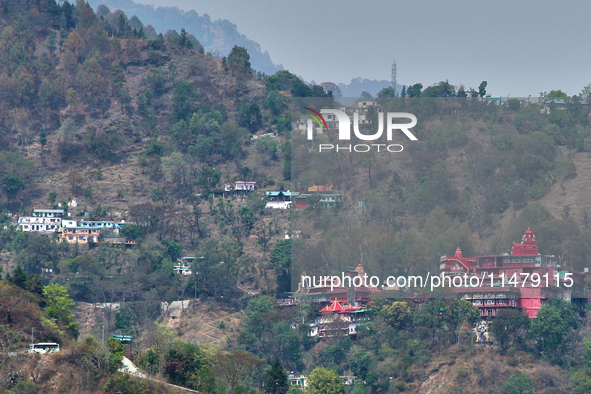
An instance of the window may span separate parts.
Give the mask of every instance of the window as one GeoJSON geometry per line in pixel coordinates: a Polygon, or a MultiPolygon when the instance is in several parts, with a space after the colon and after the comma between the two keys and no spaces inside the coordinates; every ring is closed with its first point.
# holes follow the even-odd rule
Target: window
{"type": "Polygon", "coordinates": [[[520,263],[521,261],[519,257],[513,257],[513,263],[520,263]]]}
{"type": "Polygon", "coordinates": [[[494,305],[494,300],[486,300],[486,305],[494,305]]]}
{"type": "Polygon", "coordinates": [[[511,258],[509,257],[504,257],[503,259],[503,263],[509,263],[511,262],[511,258]]]}
{"type": "Polygon", "coordinates": [[[504,300],[500,299],[502,300],[497,300],[497,303],[500,305],[504,305],[506,304],[506,300],[504,300]]]}
{"type": "Polygon", "coordinates": [[[534,261],[534,257],[524,257],[523,260],[524,263],[533,263],[534,261]]]}

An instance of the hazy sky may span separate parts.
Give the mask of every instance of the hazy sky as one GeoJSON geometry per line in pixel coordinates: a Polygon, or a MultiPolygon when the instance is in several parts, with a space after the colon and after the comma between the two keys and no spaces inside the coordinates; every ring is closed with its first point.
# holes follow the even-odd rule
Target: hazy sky
{"type": "Polygon", "coordinates": [[[227,19],[237,25],[239,31],[257,42],[269,52],[273,62],[308,80],[348,83],[352,78],[389,79],[392,60],[397,59],[399,84],[412,84],[419,82],[426,86],[447,78],[451,84],[477,88],[481,80],[488,80],[488,93],[515,96],[537,96],[539,92],[560,89],[571,95],[579,93],[584,85],[591,83],[591,2],[574,0],[565,2],[542,0],[449,0],[445,1],[425,0],[377,0],[365,2],[356,0],[135,0],[157,6],[175,6],[184,10],[193,9],[200,14],[209,14],[212,19],[227,19]]]}

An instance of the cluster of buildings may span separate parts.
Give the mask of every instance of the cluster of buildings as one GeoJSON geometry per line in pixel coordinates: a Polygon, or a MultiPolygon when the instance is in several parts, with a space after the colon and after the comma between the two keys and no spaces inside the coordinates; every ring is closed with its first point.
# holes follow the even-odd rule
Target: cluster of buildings
{"type": "Polygon", "coordinates": [[[130,245],[135,244],[135,241],[127,239],[120,234],[120,229],[124,226],[125,221],[118,222],[108,221],[77,221],[65,216],[65,211],[62,209],[34,209],[30,216],[23,216],[18,218],[18,227],[21,231],[48,234],[58,233],[58,242],[63,242],[71,244],[108,243],[130,245]]]}
{"type": "MultiPolygon", "coordinates": [[[[446,277],[453,286],[449,286],[456,299],[466,299],[479,309],[481,318],[486,321],[494,318],[501,310],[509,308],[521,309],[531,318],[535,318],[539,309],[551,298],[559,298],[572,303],[576,310],[583,312],[588,299],[586,285],[590,274],[588,269],[579,272],[561,265],[559,260],[553,256],[540,254],[533,231],[529,229],[524,233],[520,243],[514,243],[511,253],[473,257],[464,257],[459,247],[454,255],[442,256],[440,260],[440,278],[446,277]],[[477,276],[479,280],[477,286],[469,280],[477,276]]],[[[322,338],[351,335],[355,337],[359,328],[368,322],[367,308],[373,297],[388,298],[404,298],[421,303],[410,296],[405,296],[405,291],[410,289],[344,285],[331,287],[329,282],[317,286],[310,283],[300,283],[298,290],[279,304],[284,307],[290,307],[306,300],[320,304],[320,314],[307,322],[310,328],[308,336],[322,338]]],[[[346,276],[352,278],[365,276],[365,269],[360,263],[356,268],[345,272],[346,276]]]]}
{"type": "Polygon", "coordinates": [[[331,208],[336,207],[341,204],[341,194],[333,192],[333,185],[315,185],[308,188],[306,193],[283,191],[270,191],[266,192],[269,200],[266,205],[266,208],[278,209],[288,209],[293,207],[301,209],[307,208],[308,206],[317,204],[324,208],[331,208]]]}
{"type": "Polygon", "coordinates": [[[464,298],[480,309],[480,316],[484,318],[493,317],[502,309],[511,308],[523,309],[528,316],[532,318],[536,316],[539,309],[551,298],[559,298],[571,302],[577,310],[583,311],[587,300],[586,284],[589,277],[588,268],[583,272],[578,272],[561,265],[556,256],[540,255],[535,235],[531,229],[526,230],[520,243],[513,243],[511,253],[473,257],[464,257],[459,247],[453,256],[442,256],[440,260],[440,271],[447,276],[471,277],[476,276],[484,279],[477,288],[459,280],[452,288],[457,298],[464,298]]]}
{"type": "MultiPolygon", "coordinates": [[[[376,107],[377,105],[376,101],[366,100],[361,100],[356,103],[356,106],[348,107],[342,106],[337,109],[346,113],[351,120],[355,116],[357,119],[359,125],[368,125],[372,123],[368,113],[370,107],[376,107]]],[[[297,130],[304,134],[308,131],[311,127],[315,133],[321,134],[325,132],[322,126],[317,124],[309,117],[304,117],[292,122],[292,130],[297,130]]],[[[338,130],[338,118],[333,114],[322,114],[326,124],[324,127],[327,127],[329,131],[334,131],[338,130]]],[[[378,111],[382,113],[382,109],[378,107],[378,111]]]]}
{"type": "MultiPolygon", "coordinates": [[[[372,293],[379,292],[378,288],[361,285],[362,286],[332,286],[328,285],[314,286],[310,284],[300,283],[298,291],[292,294],[290,302],[285,303],[285,306],[297,305],[302,301],[310,301],[321,305],[320,315],[307,322],[310,327],[309,336],[323,338],[352,335],[356,336],[358,327],[368,321],[367,308],[372,293]]],[[[345,275],[353,280],[357,276],[362,277],[366,274],[364,268],[360,263],[355,269],[346,270],[345,275]]]]}

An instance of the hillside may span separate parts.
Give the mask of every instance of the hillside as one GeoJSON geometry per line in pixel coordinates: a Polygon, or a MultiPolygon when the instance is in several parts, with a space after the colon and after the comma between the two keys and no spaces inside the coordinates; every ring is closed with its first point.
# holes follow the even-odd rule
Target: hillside
{"type": "Polygon", "coordinates": [[[237,26],[226,20],[220,20],[212,21],[207,13],[200,15],[194,11],[185,12],[175,7],[156,7],[149,5],[138,4],[130,0],[116,0],[98,1],[93,0],[88,3],[95,9],[102,3],[113,10],[122,9],[130,18],[136,16],[146,25],[151,25],[159,33],[165,33],[169,30],[175,30],[179,33],[181,28],[185,28],[199,40],[207,52],[218,52],[223,56],[227,56],[235,45],[246,48],[251,57],[251,62],[254,69],[270,75],[282,69],[282,65],[275,65],[272,61],[268,52],[262,50],[260,45],[239,32],[237,26]]]}
{"type": "MultiPolygon", "coordinates": [[[[292,129],[305,107],[340,108],[341,104],[320,86],[308,85],[286,70],[268,76],[254,72],[250,50],[235,45],[224,58],[208,51],[206,39],[186,31],[162,36],[146,30],[149,22],[101,8],[96,14],[84,0],[73,4],[44,0],[34,3],[1,1],[0,18],[0,205],[4,214],[0,218],[0,332],[3,346],[2,389],[17,391],[32,385],[31,392],[165,392],[157,382],[130,378],[117,372],[123,351],[150,377],[202,392],[251,393],[277,386],[288,392],[286,370],[311,377],[311,385],[333,387],[337,393],[394,393],[507,392],[514,382],[540,393],[585,392],[591,385],[591,339],[585,313],[560,300],[548,299],[539,312],[545,319],[529,319],[516,307],[490,324],[495,343],[485,349],[473,343],[473,325],[480,320],[479,309],[467,301],[413,293],[398,300],[369,298],[354,307],[364,318],[354,335],[312,336],[309,323],[319,319],[326,302],[282,302],[300,268],[341,270],[361,264],[370,275],[438,273],[440,257],[461,248],[465,256],[506,253],[531,226],[542,254],[554,255],[560,265],[578,272],[589,266],[591,237],[588,200],[591,141],[588,99],[554,92],[536,101],[504,101],[473,97],[443,81],[423,89],[415,85],[411,97],[379,98],[365,105],[363,132],[370,133],[381,111],[413,113],[419,121],[413,131],[419,138],[398,155],[340,153],[319,158],[300,155],[307,146],[304,134],[292,129]],[[18,217],[30,215],[33,208],[62,208],[71,219],[117,223],[127,246],[100,242],[62,243],[58,234],[19,230],[18,217]],[[305,195],[307,208],[267,209],[267,191],[289,191],[305,195]],[[25,355],[31,327],[35,329],[35,341],[57,341],[64,350],[55,355],[25,355]],[[181,257],[189,257],[190,276],[174,272],[181,257]],[[111,335],[132,335],[133,347],[124,349],[111,335]],[[338,196],[338,203],[321,203],[320,188],[338,196]],[[237,181],[256,182],[253,191],[233,191],[237,181]],[[354,376],[362,383],[345,387],[338,376],[354,376]],[[302,239],[284,239],[289,230],[301,231],[302,239]]],[[[316,138],[332,139],[329,132],[316,138]]]]}

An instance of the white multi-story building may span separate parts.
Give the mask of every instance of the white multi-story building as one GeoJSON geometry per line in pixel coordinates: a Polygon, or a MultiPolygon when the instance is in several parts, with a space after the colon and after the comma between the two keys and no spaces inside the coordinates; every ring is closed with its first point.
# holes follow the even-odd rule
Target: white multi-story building
{"type": "Polygon", "coordinates": [[[27,216],[23,217],[19,217],[18,226],[21,231],[30,232],[54,232],[58,231],[61,225],[61,217],[40,217],[27,216]]]}
{"type": "Polygon", "coordinates": [[[247,191],[254,190],[255,188],[256,182],[252,181],[236,181],[235,184],[235,190],[238,191],[247,191]]]}

